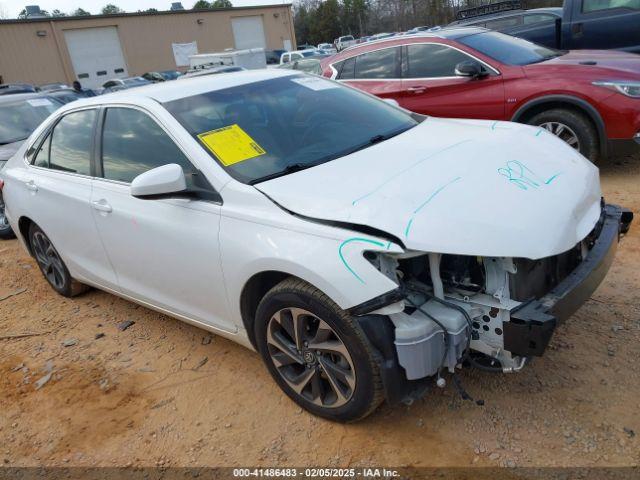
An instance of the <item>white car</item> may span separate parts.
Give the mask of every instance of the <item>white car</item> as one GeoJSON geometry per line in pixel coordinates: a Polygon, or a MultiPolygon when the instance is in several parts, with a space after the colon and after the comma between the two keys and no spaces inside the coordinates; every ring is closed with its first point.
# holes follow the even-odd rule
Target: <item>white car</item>
{"type": "Polygon", "coordinates": [[[353,36],[354,35],[345,35],[347,36],[342,36],[337,38],[335,41],[336,48],[338,52],[356,44],[357,42],[353,36]]]}
{"type": "Polygon", "coordinates": [[[317,49],[319,51],[326,54],[331,55],[335,54],[337,53],[337,49],[332,44],[328,43],[320,43],[322,44],[318,44],[317,49]]]}
{"type": "Polygon", "coordinates": [[[91,285],[224,336],[259,352],[271,374],[286,394],[307,410],[332,420],[349,421],[367,416],[385,397],[392,402],[412,398],[463,363],[497,371],[514,371],[544,351],[557,324],[572,314],[599,284],[611,264],[619,236],[629,228],[631,213],[602,202],[597,168],[560,139],[538,128],[507,122],[441,119],[416,115],[331,80],[287,70],[257,70],[157,84],[75,102],[55,112],[34,132],[2,171],[7,218],[51,286],[63,296],[73,296],[91,285]]]}
{"type": "Polygon", "coordinates": [[[322,57],[328,55],[315,49],[307,49],[305,50],[291,51],[282,53],[280,60],[280,65],[286,64],[295,61],[313,57],[322,57]]]}

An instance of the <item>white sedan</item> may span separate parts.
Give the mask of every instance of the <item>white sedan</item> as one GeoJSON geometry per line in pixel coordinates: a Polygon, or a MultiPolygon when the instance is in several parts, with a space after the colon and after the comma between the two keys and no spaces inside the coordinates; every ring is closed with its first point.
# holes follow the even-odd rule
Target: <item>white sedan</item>
{"type": "Polygon", "coordinates": [[[52,287],[62,295],[73,296],[91,285],[229,338],[258,351],[276,382],[293,400],[316,415],[347,422],[367,416],[385,397],[391,402],[417,397],[435,378],[442,387],[446,375],[462,364],[498,371],[520,370],[528,358],[543,354],[557,323],[571,315],[596,287],[610,266],[619,235],[627,230],[633,215],[620,208],[602,203],[597,168],[556,137],[537,128],[504,122],[439,119],[412,114],[361,92],[326,79],[284,70],[258,70],[158,84],[75,102],[53,113],[15,154],[1,173],[8,220],[52,287]]]}

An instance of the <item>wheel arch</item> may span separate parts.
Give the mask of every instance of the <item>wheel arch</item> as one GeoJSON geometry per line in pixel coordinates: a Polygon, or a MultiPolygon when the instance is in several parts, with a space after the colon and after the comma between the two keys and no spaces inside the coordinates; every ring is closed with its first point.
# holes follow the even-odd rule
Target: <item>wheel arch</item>
{"type": "Polygon", "coordinates": [[[32,257],[34,256],[29,239],[29,230],[32,224],[36,223],[28,217],[23,216],[18,219],[18,225],[19,235],[20,239],[32,257]]]}
{"type": "Polygon", "coordinates": [[[526,123],[530,118],[539,113],[550,108],[567,108],[578,111],[587,115],[595,127],[598,135],[600,156],[604,158],[607,156],[607,147],[606,126],[600,114],[596,108],[584,99],[570,95],[558,94],[540,97],[527,101],[517,109],[511,119],[512,122],[526,123]]]}
{"type": "Polygon", "coordinates": [[[288,278],[299,278],[294,275],[276,270],[270,270],[257,273],[248,279],[241,291],[240,300],[240,310],[242,321],[248,337],[253,347],[257,350],[254,329],[255,315],[260,302],[267,292],[279,283],[288,278]]]}

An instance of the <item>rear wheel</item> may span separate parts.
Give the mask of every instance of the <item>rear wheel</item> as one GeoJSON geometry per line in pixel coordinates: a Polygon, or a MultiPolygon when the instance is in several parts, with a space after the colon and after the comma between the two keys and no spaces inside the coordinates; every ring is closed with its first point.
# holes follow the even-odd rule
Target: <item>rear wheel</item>
{"type": "Polygon", "coordinates": [[[320,291],[301,280],[292,278],[283,281],[267,293],[258,306],[255,328],[258,349],[271,375],[286,394],[303,408],[319,416],[332,420],[345,422],[358,420],[368,415],[379,405],[383,398],[383,391],[378,367],[369,343],[358,323],[320,291]]]}
{"type": "Polygon", "coordinates": [[[5,206],[1,193],[0,196],[0,239],[10,239],[15,237],[14,233],[11,227],[5,214],[5,206]]]}
{"type": "Polygon", "coordinates": [[[33,253],[42,273],[50,285],[60,294],[67,297],[71,297],[86,291],[89,287],[73,279],[63,261],[47,235],[37,225],[31,224],[29,231],[29,242],[33,253]]]}
{"type": "Polygon", "coordinates": [[[560,108],[544,111],[533,116],[528,122],[529,124],[541,127],[564,141],[570,146],[578,151],[584,156],[596,164],[599,156],[599,141],[597,131],[593,124],[587,116],[579,112],[573,110],[560,108]]]}

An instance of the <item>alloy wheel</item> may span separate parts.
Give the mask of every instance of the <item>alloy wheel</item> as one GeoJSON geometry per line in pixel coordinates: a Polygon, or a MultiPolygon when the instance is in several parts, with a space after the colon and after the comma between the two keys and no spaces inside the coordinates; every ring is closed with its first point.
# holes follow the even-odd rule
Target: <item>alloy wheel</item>
{"type": "Polygon", "coordinates": [[[267,326],[267,343],[269,356],[281,377],[297,394],[316,405],[327,408],[337,408],[347,403],[355,392],[356,376],[352,359],[345,345],[337,334],[327,323],[310,312],[299,308],[286,308],[278,311],[271,317],[267,326]]]}
{"type": "Polygon", "coordinates": [[[32,235],[34,253],[37,261],[47,280],[57,289],[61,289],[64,287],[66,275],[64,266],[61,259],[48,238],[41,232],[37,231],[32,235]]]}
{"type": "Polygon", "coordinates": [[[8,219],[5,214],[5,207],[4,200],[3,202],[1,195],[0,197],[0,230],[4,230],[8,228],[9,228],[9,223],[8,219]]]}
{"type": "Polygon", "coordinates": [[[565,124],[558,122],[546,122],[539,125],[540,127],[545,129],[554,135],[561,139],[570,146],[576,150],[580,151],[580,144],[579,139],[577,135],[570,127],[565,124]]]}

